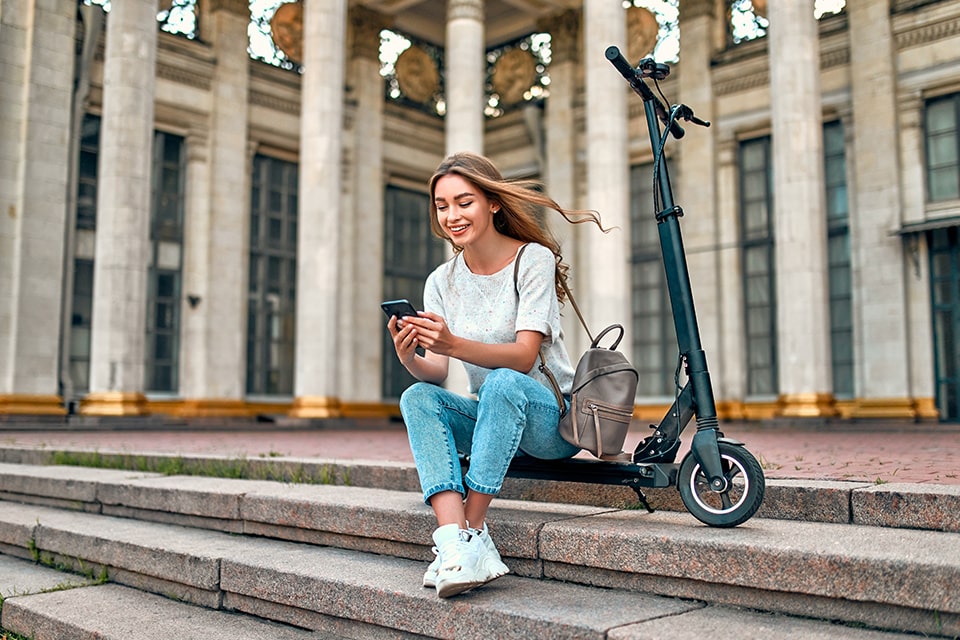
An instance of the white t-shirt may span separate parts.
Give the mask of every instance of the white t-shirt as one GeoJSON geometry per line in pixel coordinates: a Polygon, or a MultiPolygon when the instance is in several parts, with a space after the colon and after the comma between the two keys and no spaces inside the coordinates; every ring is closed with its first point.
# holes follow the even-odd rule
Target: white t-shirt
{"type": "MultiPolygon", "coordinates": [[[[517,332],[524,330],[537,331],[544,335],[542,346],[547,365],[565,395],[571,392],[574,371],[564,345],[559,308],[555,287],[556,262],[553,252],[541,244],[529,243],[521,256],[518,278],[519,300],[514,286],[515,261],[490,276],[471,273],[461,253],[435,269],[427,278],[424,290],[424,309],[444,317],[450,332],[459,337],[489,344],[515,343],[517,332]]],[[[476,394],[490,370],[464,362],[471,394],[476,394]]],[[[550,381],[538,370],[540,358],[528,374],[552,391],[550,381]]]]}

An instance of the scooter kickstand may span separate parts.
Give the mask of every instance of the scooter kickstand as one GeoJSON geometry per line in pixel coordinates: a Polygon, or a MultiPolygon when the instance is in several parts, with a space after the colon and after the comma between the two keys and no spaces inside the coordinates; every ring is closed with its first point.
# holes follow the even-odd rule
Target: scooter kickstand
{"type": "Polygon", "coordinates": [[[631,487],[637,495],[639,502],[644,506],[648,513],[654,513],[655,511],[648,502],[646,497],[644,493],[638,486],[634,485],[630,485],[631,487]]]}

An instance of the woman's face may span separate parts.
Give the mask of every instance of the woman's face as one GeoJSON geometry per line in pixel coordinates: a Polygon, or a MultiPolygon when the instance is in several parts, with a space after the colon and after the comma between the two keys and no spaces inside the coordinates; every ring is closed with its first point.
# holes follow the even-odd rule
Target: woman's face
{"type": "Polygon", "coordinates": [[[499,206],[491,203],[482,192],[466,179],[456,174],[449,174],[437,179],[434,189],[434,201],[440,226],[455,244],[465,248],[485,238],[498,233],[493,226],[493,214],[499,206]]]}

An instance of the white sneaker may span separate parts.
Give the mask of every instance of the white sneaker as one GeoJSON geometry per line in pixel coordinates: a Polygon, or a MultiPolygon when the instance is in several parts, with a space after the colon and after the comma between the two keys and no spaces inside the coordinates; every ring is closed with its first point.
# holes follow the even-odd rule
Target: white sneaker
{"type": "Polygon", "coordinates": [[[485,552],[485,548],[480,538],[472,534],[469,530],[461,529],[455,524],[441,526],[433,534],[441,561],[435,583],[438,597],[447,598],[484,584],[488,581],[482,558],[485,552]]]}
{"type": "Polygon", "coordinates": [[[435,588],[437,575],[441,565],[441,560],[438,549],[435,545],[431,550],[435,557],[428,567],[424,574],[422,583],[424,587],[435,588]]]}
{"type": "Polygon", "coordinates": [[[484,544],[485,553],[482,559],[485,568],[491,580],[498,578],[509,573],[509,569],[503,562],[499,553],[488,531],[486,523],[484,523],[483,529],[470,529],[471,533],[479,537],[484,544]]]}
{"type": "MultiPolygon", "coordinates": [[[[484,545],[485,552],[482,557],[482,565],[486,572],[488,582],[509,573],[509,569],[504,563],[488,531],[486,523],[485,522],[482,530],[469,528],[470,533],[480,538],[484,545]]],[[[435,556],[423,576],[423,587],[435,588],[438,573],[442,563],[438,547],[434,546],[431,550],[435,556]]]]}

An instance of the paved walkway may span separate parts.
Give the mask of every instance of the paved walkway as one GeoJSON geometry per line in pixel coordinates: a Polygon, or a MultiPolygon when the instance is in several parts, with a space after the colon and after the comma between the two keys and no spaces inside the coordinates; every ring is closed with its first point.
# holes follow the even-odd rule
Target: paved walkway
{"type": "MultiPolygon", "coordinates": [[[[743,441],[760,462],[768,478],[825,479],[877,482],[898,482],[960,485],[960,424],[929,423],[919,424],[887,422],[809,426],[725,422],[720,425],[726,435],[743,441]]],[[[315,428],[290,428],[268,423],[249,423],[230,428],[186,427],[167,430],[125,429],[103,430],[43,429],[36,425],[0,423],[0,446],[32,446],[48,448],[79,448],[98,451],[157,452],[184,454],[212,454],[242,457],[280,456],[380,460],[413,462],[403,425],[397,422],[328,421],[315,428]]],[[[645,427],[631,429],[624,449],[631,450],[649,432],[645,427]]],[[[687,446],[694,425],[684,433],[687,446]]]]}

